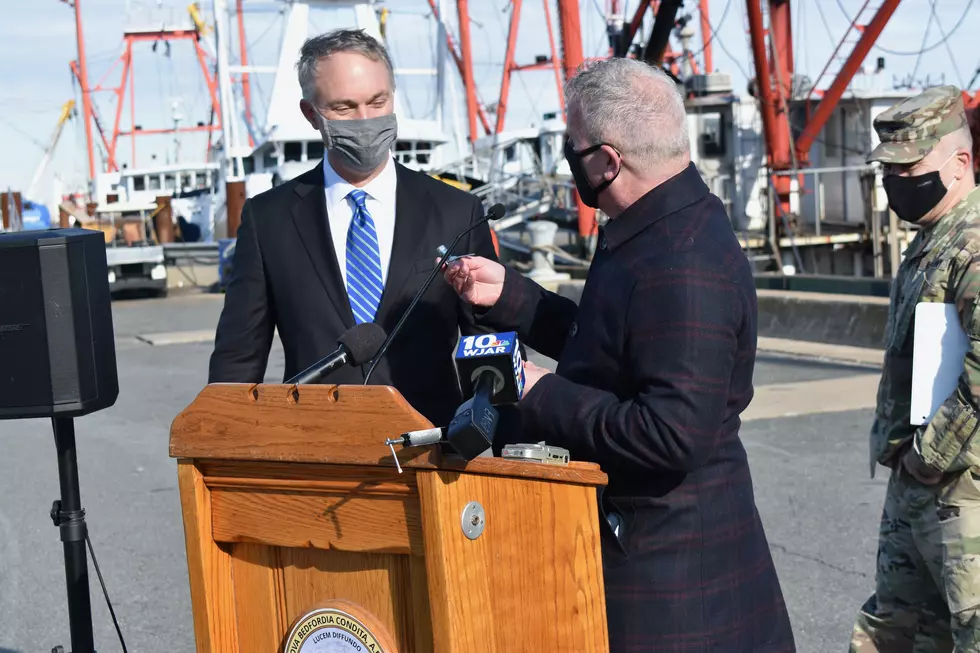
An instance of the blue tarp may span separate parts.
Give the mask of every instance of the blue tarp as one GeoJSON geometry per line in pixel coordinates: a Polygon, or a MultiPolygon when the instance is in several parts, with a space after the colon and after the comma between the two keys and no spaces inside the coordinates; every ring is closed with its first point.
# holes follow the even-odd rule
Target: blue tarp
{"type": "Polygon", "coordinates": [[[47,207],[30,201],[24,201],[23,206],[22,218],[24,231],[45,230],[51,228],[51,220],[50,213],[47,207]]]}

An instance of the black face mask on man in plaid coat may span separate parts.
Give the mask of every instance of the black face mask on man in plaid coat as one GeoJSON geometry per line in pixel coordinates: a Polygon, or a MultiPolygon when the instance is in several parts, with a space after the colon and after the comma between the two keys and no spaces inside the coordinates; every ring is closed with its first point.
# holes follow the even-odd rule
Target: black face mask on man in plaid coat
{"type": "MultiPolygon", "coordinates": [[[[602,494],[603,560],[611,651],[617,652],[728,653],[782,653],[796,650],[790,623],[754,497],[746,453],[739,438],[740,414],[751,401],[756,342],[757,305],[753,276],[721,201],[710,193],[680,142],[659,179],[629,160],[633,148],[601,135],[590,136],[573,88],[569,88],[569,140],[577,153],[592,149],[577,162],[576,180],[599,187],[605,179],[615,178],[596,198],[611,220],[598,232],[598,245],[579,306],[494,263],[459,263],[446,276],[464,298],[482,307],[480,322],[501,331],[515,329],[528,346],[559,361],[556,374],[528,368],[529,391],[500,427],[495,449],[506,443],[541,441],[568,448],[574,459],[598,462],[610,479],[602,494]]],[[[618,59],[597,64],[569,82],[569,87],[603,86],[601,75],[627,77],[620,101],[664,105],[663,97],[643,97],[643,83],[650,93],[676,92],[640,62],[618,59]]],[[[672,110],[685,141],[683,103],[678,96],[672,110]]],[[[665,131],[673,127],[653,123],[645,129],[665,131]]]]}

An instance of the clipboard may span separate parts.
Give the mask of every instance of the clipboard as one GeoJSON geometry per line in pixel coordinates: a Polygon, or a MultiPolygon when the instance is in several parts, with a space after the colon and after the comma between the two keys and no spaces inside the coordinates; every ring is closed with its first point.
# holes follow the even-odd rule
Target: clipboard
{"type": "Polygon", "coordinates": [[[911,425],[923,425],[929,422],[941,406],[954,392],[964,369],[964,359],[969,347],[969,339],[962,328],[955,304],[947,304],[935,302],[921,302],[915,307],[910,417],[911,425]]]}

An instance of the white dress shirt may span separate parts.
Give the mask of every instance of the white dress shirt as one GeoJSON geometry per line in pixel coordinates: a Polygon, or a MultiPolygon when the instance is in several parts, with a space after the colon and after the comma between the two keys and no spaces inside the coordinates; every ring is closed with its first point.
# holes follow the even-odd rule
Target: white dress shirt
{"type": "MultiPolygon", "coordinates": [[[[386,166],[378,176],[361,188],[367,194],[365,205],[373,220],[379,245],[382,281],[386,282],[391,255],[395,224],[397,174],[393,158],[389,157],[386,166]]],[[[325,156],[323,162],[327,214],[334,248],[345,288],[347,287],[346,253],[348,232],[354,213],[355,205],[352,199],[346,196],[356,187],[341,177],[332,167],[325,156]]]]}

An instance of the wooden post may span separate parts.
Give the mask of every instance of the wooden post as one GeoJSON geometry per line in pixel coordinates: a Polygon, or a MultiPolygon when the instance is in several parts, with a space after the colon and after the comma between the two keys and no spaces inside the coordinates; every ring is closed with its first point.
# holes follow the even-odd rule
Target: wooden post
{"type": "Polygon", "coordinates": [[[59,206],[59,218],[60,228],[65,229],[70,227],[70,214],[61,206],[59,206]]]}
{"type": "Polygon", "coordinates": [[[245,181],[228,181],[226,185],[227,211],[227,238],[235,238],[240,224],[242,211],[246,198],[245,181]]]}
{"type": "Polygon", "coordinates": [[[156,234],[157,244],[174,243],[174,228],[172,215],[171,198],[169,195],[156,196],[156,205],[158,208],[154,216],[154,230],[156,234]]]}
{"type": "Polygon", "coordinates": [[[4,229],[10,229],[12,224],[15,224],[15,217],[22,215],[23,211],[22,197],[20,192],[15,191],[11,193],[6,192],[0,193],[0,204],[2,204],[2,220],[4,229]],[[14,213],[11,215],[11,194],[13,201],[14,213]]]}

